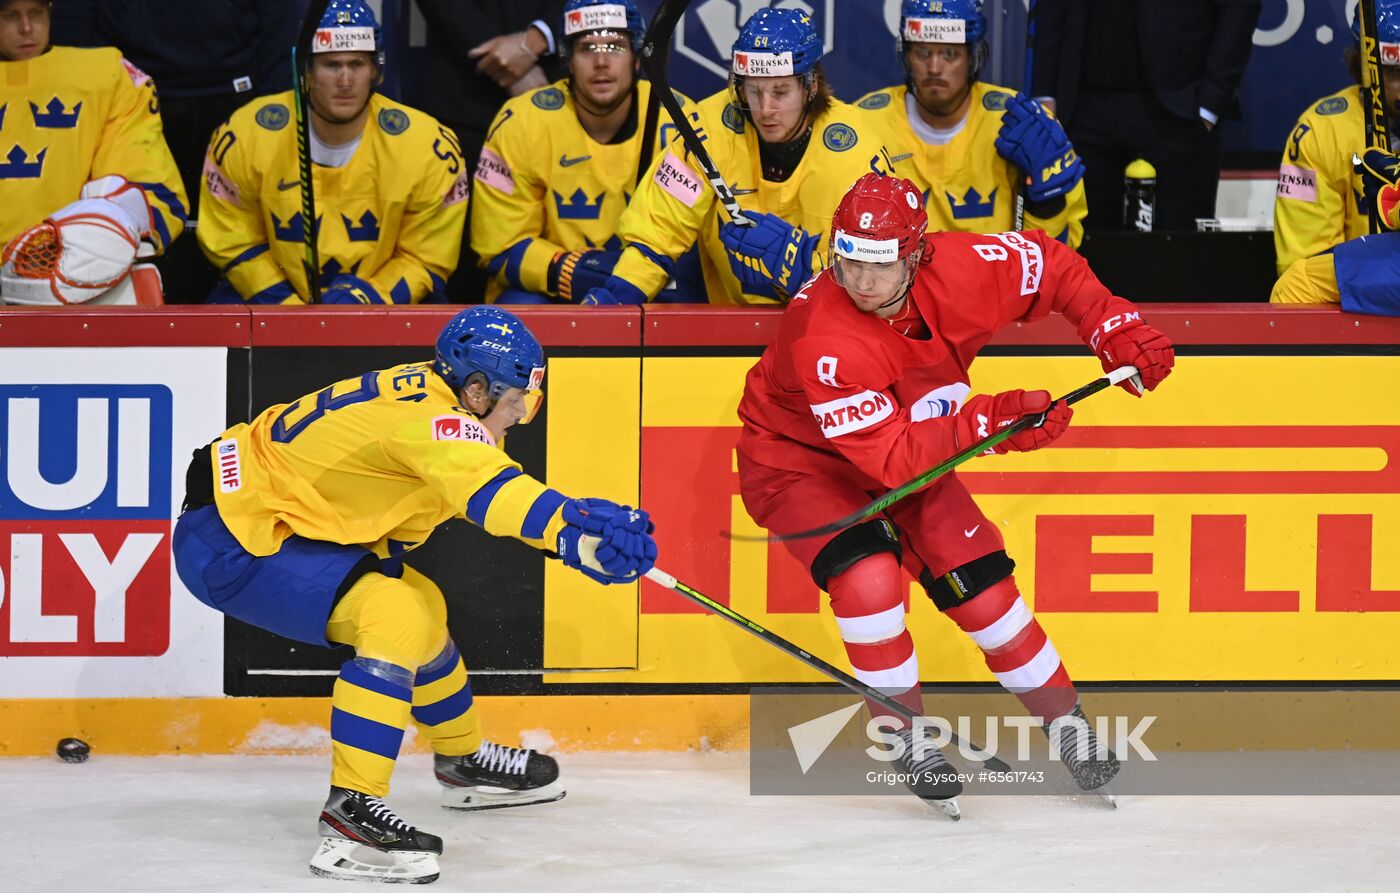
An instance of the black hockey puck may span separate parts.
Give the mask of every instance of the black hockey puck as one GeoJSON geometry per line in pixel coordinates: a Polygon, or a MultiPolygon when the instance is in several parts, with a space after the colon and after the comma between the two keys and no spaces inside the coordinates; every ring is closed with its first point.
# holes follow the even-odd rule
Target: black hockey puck
{"type": "Polygon", "coordinates": [[[61,739],[58,743],[56,749],[57,756],[62,760],[69,763],[81,763],[86,762],[90,754],[90,746],[83,740],[69,737],[61,739]]]}

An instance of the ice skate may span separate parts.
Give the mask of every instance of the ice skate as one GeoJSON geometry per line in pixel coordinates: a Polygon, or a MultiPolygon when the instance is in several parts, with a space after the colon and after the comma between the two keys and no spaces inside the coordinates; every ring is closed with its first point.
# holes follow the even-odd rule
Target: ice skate
{"type": "Polygon", "coordinates": [[[320,816],[319,827],[323,839],[310,864],[310,871],[318,876],[347,880],[426,884],[437,880],[439,876],[438,856],[442,853],[442,838],[416,829],[404,822],[380,799],[361,792],[334,786],[320,816]]]}
{"type": "Polygon", "coordinates": [[[1062,760],[1081,789],[1099,795],[1110,805],[1116,805],[1113,795],[1105,787],[1120,771],[1120,763],[1108,747],[1100,742],[1080,706],[1076,704],[1072,712],[1043,727],[1058,751],[1062,760]]]}
{"type": "Polygon", "coordinates": [[[510,807],[555,801],[563,798],[566,792],[559,779],[558,763],[552,758],[529,749],[508,747],[484,740],[481,747],[475,754],[463,756],[434,755],[434,766],[437,779],[444,788],[440,802],[445,809],[476,810],[510,807]]]}
{"type": "Polygon", "coordinates": [[[950,763],[940,749],[930,744],[920,729],[920,741],[914,742],[914,731],[906,728],[895,733],[904,743],[904,751],[897,764],[910,791],[953,820],[959,820],[961,813],[957,797],[964,790],[956,770],[950,763]]]}

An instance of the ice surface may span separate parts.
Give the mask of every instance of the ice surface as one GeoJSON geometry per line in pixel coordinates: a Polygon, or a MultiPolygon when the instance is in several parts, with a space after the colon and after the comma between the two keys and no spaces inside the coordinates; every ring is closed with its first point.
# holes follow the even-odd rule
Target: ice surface
{"type": "MultiPolygon", "coordinates": [[[[1113,811],[1093,798],[963,797],[964,820],[952,824],[910,797],[750,797],[745,755],[712,752],[685,754],[563,754],[561,758],[569,796],[557,803],[477,813],[452,813],[440,809],[427,757],[404,756],[389,801],[405,819],[445,838],[441,880],[432,889],[487,891],[643,891],[690,889],[843,890],[1231,890],[1400,890],[1400,797],[1127,797],[1113,811]]],[[[85,765],[66,765],[54,759],[0,759],[0,785],[9,813],[0,827],[0,891],[281,891],[379,888],[313,878],[306,867],[317,842],[315,819],[327,792],[329,758],[259,756],[122,758],[96,755],[85,765]]]]}

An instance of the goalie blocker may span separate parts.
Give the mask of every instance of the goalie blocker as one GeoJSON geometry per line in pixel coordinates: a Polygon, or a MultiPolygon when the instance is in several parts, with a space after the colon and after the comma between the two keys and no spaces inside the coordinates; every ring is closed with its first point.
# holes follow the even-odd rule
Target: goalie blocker
{"type": "Polygon", "coordinates": [[[10,304],[41,306],[94,303],[158,305],[163,303],[160,275],[152,264],[137,264],[138,259],[154,255],[154,248],[144,241],[154,226],[144,190],[119,176],[108,176],[87,183],[77,200],[11,240],[0,257],[0,297],[10,304]]]}

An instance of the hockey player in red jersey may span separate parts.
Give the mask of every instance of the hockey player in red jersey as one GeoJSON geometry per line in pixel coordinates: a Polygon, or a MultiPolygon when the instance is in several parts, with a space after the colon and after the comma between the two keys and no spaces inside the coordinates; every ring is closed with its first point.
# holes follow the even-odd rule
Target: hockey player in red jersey
{"type": "MultiPolygon", "coordinates": [[[[846,515],[1024,415],[1047,412],[1045,422],[1001,442],[995,452],[1035,450],[1050,445],[1068,426],[1073,410],[1040,390],[970,396],[968,369],[979,350],[1005,325],[1059,313],[1072,323],[1107,371],[1133,364],[1150,391],[1170,372],[1175,356],[1169,339],[1145,322],[1135,305],[1108,292],[1080,255],[1041,232],[984,234],[929,232],[922,196],[910,181],[871,173],[856,181],[836,210],[830,235],[833,264],[806,284],[787,307],[778,335],[748,375],[739,413],[744,427],[738,445],[738,467],[744,504],[757,522],[776,534],[794,533],[846,515]]],[[[906,623],[900,564],[921,582],[934,604],[978,644],[993,675],[1045,724],[1066,716],[1082,718],[1076,689],[1056,650],[1021,598],[998,526],[987,519],[955,474],[949,473],[875,518],[831,536],[791,540],[786,544],[827,593],[856,677],[921,711],[917,657],[906,623]]],[[[1055,726],[1060,751],[1081,789],[1102,788],[1119,769],[1111,753],[1100,754],[1087,724],[1064,720],[1055,726]]],[[[905,742],[903,767],[913,779],[947,767],[941,752],[912,745],[912,732],[900,717],[887,717],[905,742]]],[[[960,782],[913,782],[910,789],[927,800],[947,801],[962,791],[960,782]]],[[[871,701],[872,715],[890,713],[871,701]]],[[[1130,379],[1121,386],[1142,396],[1130,379]]]]}

